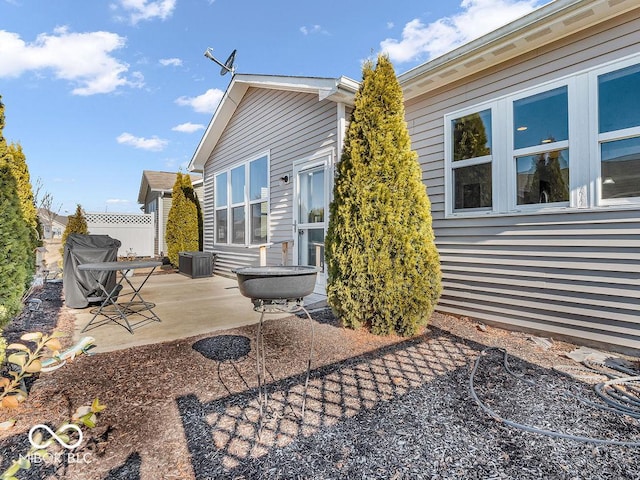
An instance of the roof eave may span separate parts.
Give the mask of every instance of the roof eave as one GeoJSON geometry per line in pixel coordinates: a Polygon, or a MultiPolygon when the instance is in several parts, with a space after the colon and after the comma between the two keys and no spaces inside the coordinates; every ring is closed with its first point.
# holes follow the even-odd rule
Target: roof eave
{"type": "Polygon", "coordinates": [[[188,166],[188,171],[202,173],[209,155],[214,148],[236,109],[249,87],[273,89],[317,94],[320,101],[326,99],[337,102],[353,104],[355,93],[359,86],[358,82],[344,76],[337,79],[310,77],[293,77],[247,74],[235,74],[227,88],[188,166]]]}
{"type": "Polygon", "coordinates": [[[403,90],[405,101],[501,63],[553,42],[596,24],[624,13],[638,7],[634,0],[622,0],[615,3],[605,0],[556,0],[504,26],[432,60],[418,66],[402,74],[398,78],[403,90]]]}
{"type": "Polygon", "coordinates": [[[142,179],[137,200],[139,204],[145,204],[146,192],[148,190],[149,186],[148,180],[146,176],[146,171],[143,171],[142,179]]]}

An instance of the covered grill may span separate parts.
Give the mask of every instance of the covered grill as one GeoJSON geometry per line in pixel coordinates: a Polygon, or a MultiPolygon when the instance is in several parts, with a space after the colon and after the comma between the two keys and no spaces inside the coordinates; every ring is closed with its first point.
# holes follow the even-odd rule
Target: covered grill
{"type": "Polygon", "coordinates": [[[79,271],[77,267],[82,264],[91,263],[116,261],[118,250],[121,245],[120,241],[107,235],[94,235],[70,234],[64,246],[63,263],[63,286],[66,305],[72,308],[85,308],[92,302],[104,301],[105,295],[98,283],[99,281],[109,292],[116,286],[116,271],[100,272],[99,277],[95,278],[88,272],[79,271]]]}

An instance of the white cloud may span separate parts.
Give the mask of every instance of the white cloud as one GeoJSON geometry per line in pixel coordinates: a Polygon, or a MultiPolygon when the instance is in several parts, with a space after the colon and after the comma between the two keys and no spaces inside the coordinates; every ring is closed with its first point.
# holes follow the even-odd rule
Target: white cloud
{"type": "Polygon", "coordinates": [[[164,161],[164,168],[168,171],[175,171],[179,170],[183,172],[187,172],[188,166],[190,162],[189,160],[182,161],[178,159],[174,158],[166,158],[164,161]]]}
{"type": "Polygon", "coordinates": [[[108,204],[129,204],[130,202],[129,200],[125,199],[107,199],[106,202],[108,204]]]}
{"type": "Polygon", "coordinates": [[[55,78],[70,81],[76,86],[71,92],[76,95],[90,95],[111,92],[122,86],[140,87],[143,83],[142,75],[136,71],[133,78],[125,77],[130,65],[111,56],[111,52],[123,48],[126,42],[125,38],[113,33],[103,31],[82,33],[69,32],[68,27],[57,27],[52,34],[42,33],[31,43],[27,43],[16,33],[0,30],[0,77],[18,77],[28,71],[52,70],[55,78]]]}
{"type": "Polygon", "coordinates": [[[221,99],[224,94],[224,92],[218,89],[209,89],[204,94],[194,97],[190,97],[182,96],[175,100],[175,103],[181,106],[189,106],[199,113],[205,113],[212,114],[215,110],[221,99]]]}
{"type": "Polygon", "coordinates": [[[319,33],[323,34],[328,35],[328,31],[322,28],[321,26],[316,24],[317,25],[309,26],[311,27],[304,26],[300,27],[300,31],[305,35],[315,34],[319,33]]]}
{"type": "Polygon", "coordinates": [[[431,59],[448,52],[459,46],[494,30],[516,19],[525,15],[541,5],[541,0],[462,0],[461,4],[462,12],[449,17],[439,19],[427,25],[423,24],[419,19],[415,19],[406,24],[403,30],[401,40],[393,39],[386,39],[381,42],[381,50],[387,53],[392,61],[400,63],[426,58],[431,59]]]}
{"type": "MultiPolygon", "coordinates": [[[[111,5],[112,10],[117,11],[121,9],[125,11],[128,17],[127,19],[133,26],[139,22],[145,20],[152,20],[156,18],[165,20],[171,16],[176,6],[176,0],[160,0],[156,1],[140,0],[118,0],[117,3],[111,5]]],[[[121,20],[123,17],[116,17],[121,20]]]]}
{"type": "Polygon", "coordinates": [[[176,131],[186,133],[192,133],[200,130],[204,130],[205,126],[201,124],[196,124],[189,122],[187,122],[176,126],[172,128],[172,131],[176,131]]]}
{"type": "Polygon", "coordinates": [[[117,142],[121,144],[132,146],[135,148],[152,151],[161,151],[167,146],[169,142],[156,136],[150,137],[152,138],[137,137],[125,131],[116,138],[117,142]]]}
{"type": "Polygon", "coordinates": [[[178,58],[168,58],[166,59],[160,59],[159,61],[161,65],[166,66],[181,66],[182,64],[182,60],[178,58]]]}
{"type": "Polygon", "coordinates": [[[177,169],[176,166],[178,164],[178,160],[171,158],[166,158],[164,162],[164,168],[168,169],[170,171],[177,169]]]}

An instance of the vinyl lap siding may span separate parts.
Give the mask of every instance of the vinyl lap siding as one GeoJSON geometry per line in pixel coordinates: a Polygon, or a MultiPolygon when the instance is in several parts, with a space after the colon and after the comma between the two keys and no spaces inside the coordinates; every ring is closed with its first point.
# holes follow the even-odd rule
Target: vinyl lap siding
{"type": "Polygon", "coordinates": [[[640,209],[606,209],[547,214],[490,216],[479,218],[444,218],[444,114],[637,52],[640,46],[640,19],[628,17],[624,20],[610,21],[576,36],[524,55],[506,65],[481,73],[463,83],[458,83],[407,102],[406,111],[413,147],[418,153],[432,205],[436,242],[441,256],[444,288],[438,307],[440,311],[466,316],[519,329],[538,331],[552,336],[579,338],[585,343],[605,343],[636,349],[640,348],[640,209]]]}
{"type": "Polygon", "coordinates": [[[162,250],[165,256],[167,255],[168,251],[166,240],[166,227],[168,222],[169,212],[171,208],[172,202],[171,197],[164,196],[159,199],[162,203],[162,236],[161,240],[162,250]]]}
{"type": "Polygon", "coordinates": [[[512,218],[508,217],[470,221],[439,221],[434,223],[444,276],[444,291],[438,307],[442,311],[474,317],[485,321],[508,324],[518,328],[540,330],[553,334],[638,348],[640,337],[640,217],[628,218],[625,211],[612,220],[610,211],[570,215],[544,215],[512,218]]]}
{"type": "MultiPolygon", "coordinates": [[[[269,242],[277,242],[292,239],[293,231],[292,207],[293,193],[293,181],[285,184],[279,179],[286,175],[291,179],[293,172],[293,162],[313,155],[328,148],[335,148],[336,136],[336,104],[330,101],[318,101],[318,95],[266,89],[249,88],[205,165],[204,172],[206,191],[204,205],[205,250],[217,252],[216,273],[228,274],[233,267],[258,264],[258,249],[225,245],[214,245],[214,174],[231,166],[247,160],[267,151],[270,151],[270,211],[269,242]]],[[[275,245],[267,250],[267,264],[278,264],[282,262],[281,245],[275,245]]],[[[287,262],[292,263],[292,248],[290,248],[287,262]]]]}
{"type": "Polygon", "coordinates": [[[200,198],[203,217],[203,251],[213,252],[214,236],[213,212],[214,196],[214,179],[213,175],[205,175],[203,181],[203,192],[200,198]]]}

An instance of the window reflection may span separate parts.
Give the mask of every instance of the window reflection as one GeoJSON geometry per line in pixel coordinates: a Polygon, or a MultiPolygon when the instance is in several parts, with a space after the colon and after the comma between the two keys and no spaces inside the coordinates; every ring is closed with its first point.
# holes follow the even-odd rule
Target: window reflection
{"type": "Polygon", "coordinates": [[[454,209],[475,208],[486,208],[492,206],[492,174],[491,163],[484,163],[482,164],[467,167],[457,168],[453,171],[454,177],[455,200],[454,205],[454,209]]]}
{"type": "Polygon", "coordinates": [[[601,144],[601,168],[602,190],[602,198],[607,199],[634,197],[640,197],[640,137],[625,139],[601,144]]]}
{"type": "Polygon", "coordinates": [[[569,168],[568,149],[546,152],[536,155],[516,157],[517,171],[517,205],[569,202],[569,168]]]}
{"type": "Polygon", "coordinates": [[[599,132],[604,133],[639,126],[640,122],[640,65],[636,65],[598,76],[599,132]]]}
{"type": "Polygon", "coordinates": [[[245,210],[244,206],[232,208],[232,243],[245,244],[245,210]]]}
{"type": "Polygon", "coordinates": [[[226,207],[225,209],[216,211],[216,242],[223,243],[227,243],[227,230],[228,224],[227,220],[228,214],[226,207]]]}
{"type": "Polygon", "coordinates": [[[453,160],[456,161],[473,158],[477,158],[491,154],[491,110],[484,110],[484,111],[461,117],[452,121],[453,141],[453,160]]]}
{"type": "Polygon", "coordinates": [[[234,204],[244,202],[245,184],[245,166],[243,165],[238,167],[231,170],[231,203],[234,204]]]}
{"type": "Polygon", "coordinates": [[[552,142],[568,140],[568,99],[567,86],[559,88],[514,101],[513,105],[514,115],[514,148],[519,149],[552,142]]]}
{"type": "Polygon", "coordinates": [[[309,265],[318,267],[320,271],[324,271],[324,228],[309,228],[300,236],[300,240],[298,259],[299,265],[309,265]]]}
{"type": "Polygon", "coordinates": [[[302,172],[299,176],[300,187],[299,221],[302,223],[313,223],[324,222],[324,168],[322,167],[316,170],[302,172]]]}
{"type": "Polygon", "coordinates": [[[267,202],[263,202],[259,203],[251,204],[251,243],[258,244],[267,242],[267,225],[268,213],[267,202]]]}
{"type": "Polygon", "coordinates": [[[265,156],[250,163],[250,200],[255,200],[267,198],[268,194],[267,187],[268,183],[267,162],[267,157],[265,156]]]}
{"type": "Polygon", "coordinates": [[[227,173],[216,176],[215,185],[215,207],[227,206],[227,173]]]}
{"type": "Polygon", "coordinates": [[[269,165],[269,156],[265,155],[254,160],[246,162],[215,176],[215,227],[214,243],[246,244],[248,242],[262,244],[267,242],[268,233],[269,165]]]}
{"type": "Polygon", "coordinates": [[[491,125],[492,111],[488,109],[478,112],[463,116],[451,121],[452,134],[454,201],[454,209],[490,208],[492,204],[492,136],[491,125]],[[455,162],[460,162],[460,166],[455,162]]]}

